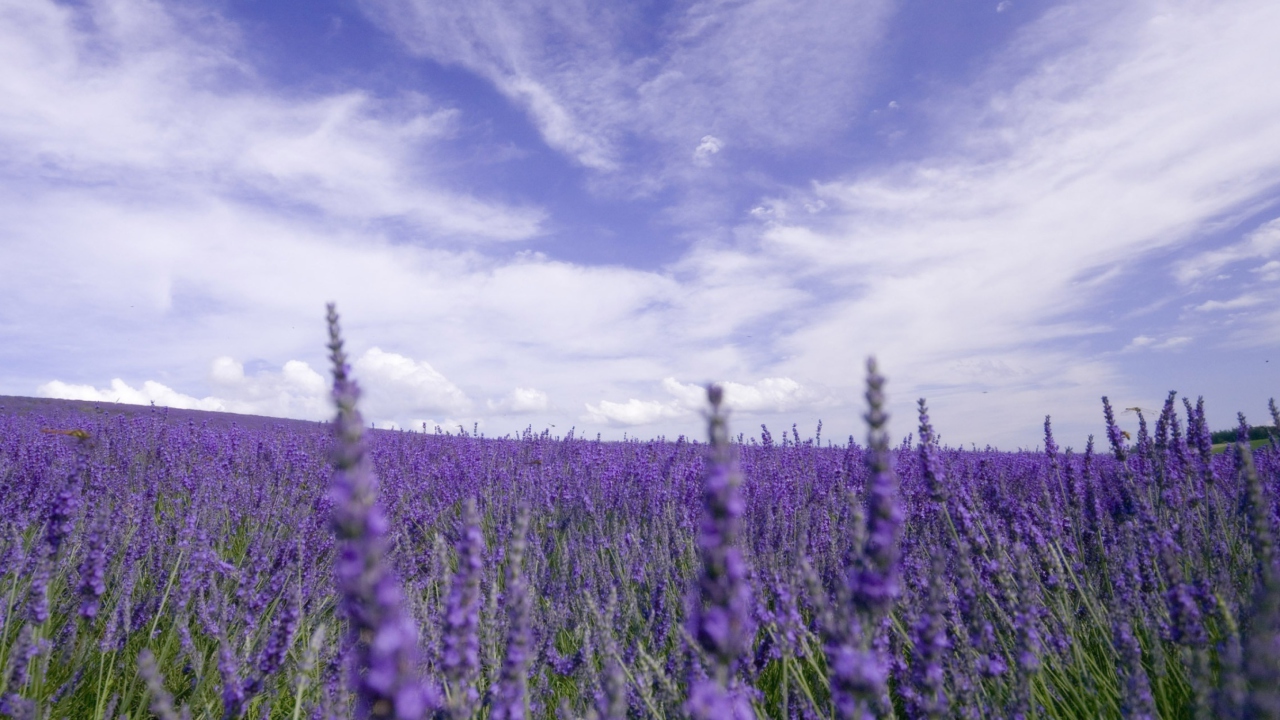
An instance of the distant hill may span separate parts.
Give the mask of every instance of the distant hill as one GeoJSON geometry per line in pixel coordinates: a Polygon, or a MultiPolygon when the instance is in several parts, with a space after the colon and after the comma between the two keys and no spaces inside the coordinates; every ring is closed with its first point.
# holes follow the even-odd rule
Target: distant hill
{"type": "Polygon", "coordinates": [[[43,415],[61,420],[74,415],[115,417],[122,415],[128,417],[149,415],[177,424],[184,424],[191,420],[197,424],[222,425],[236,425],[248,429],[258,429],[276,427],[314,428],[328,423],[322,422],[264,416],[182,409],[145,405],[0,395],[0,415],[43,415]]]}

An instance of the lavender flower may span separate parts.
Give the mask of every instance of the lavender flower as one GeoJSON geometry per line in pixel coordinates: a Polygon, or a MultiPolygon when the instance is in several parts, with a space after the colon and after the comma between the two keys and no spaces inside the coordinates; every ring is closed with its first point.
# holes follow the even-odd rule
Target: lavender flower
{"type": "Polygon", "coordinates": [[[897,479],[892,469],[887,428],[888,413],[884,410],[883,379],[879,374],[873,357],[867,364],[867,398],[869,409],[865,417],[869,426],[867,463],[869,474],[866,501],[867,535],[862,557],[862,567],[854,576],[853,597],[855,604],[868,616],[878,618],[888,611],[899,594],[899,543],[903,519],[902,511],[898,503],[897,479]]]}
{"type": "Polygon", "coordinates": [[[942,662],[950,645],[945,614],[945,592],[944,588],[945,568],[940,557],[935,556],[932,562],[925,604],[912,629],[911,686],[912,711],[911,716],[917,718],[940,718],[948,716],[948,700],[944,690],[945,675],[942,662]]]}
{"type": "Polygon", "coordinates": [[[726,417],[721,408],[723,389],[713,384],[707,391],[712,410],[709,419],[710,457],[704,482],[704,510],[698,543],[702,561],[698,598],[694,601],[689,621],[689,632],[715,664],[716,681],[723,690],[754,640],[755,629],[752,617],[751,589],[747,579],[749,571],[738,543],[744,505],[739,488],[741,480],[728,434],[726,417]]]}
{"type": "Polygon", "coordinates": [[[442,662],[449,690],[448,704],[451,715],[456,718],[469,717],[478,695],[474,685],[479,668],[479,640],[480,582],[483,569],[484,542],[474,499],[469,499],[464,503],[461,532],[457,545],[458,566],[446,604],[444,647],[442,662]]]}
{"type": "Polygon", "coordinates": [[[522,511],[517,519],[508,553],[504,592],[508,619],[508,632],[505,655],[499,680],[494,693],[494,699],[490,717],[494,720],[523,720],[527,715],[527,667],[531,642],[531,628],[532,600],[522,566],[526,548],[529,523],[528,509],[522,511]]]}
{"type": "Polygon", "coordinates": [[[239,660],[225,635],[220,640],[220,646],[218,668],[221,680],[221,693],[224,711],[223,718],[227,720],[242,717],[246,700],[245,688],[240,676],[239,660]]]}
{"type": "Polygon", "coordinates": [[[891,464],[883,388],[884,378],[879,375],[874,357],[867,361],[868,438],[867,467],[870,476],[866,488],[866,537],[849,579],[848,588],[856,617],[844,619],[851,626],[829,637],[827,650],[832,701],[837,716],[843,720],[864,718],[886,711],[888,667],[880,649],[872,646],[870,635],[888,612],[899,595],[899,543],[903,517],[898,501],[897,479],[891,464]],[[851,644],[857,638],[858,648],[851,644]]]}
{"type": "Polygon", "coordinates": [[[947,499],[947,490],[941,462],[938,456],[937,439],[929,418],[925,399],[921,397],[918,402],[920,446],[919,451],[922,474],[928,485],[931,500],[936,504],[945,507],[947,499]]]}
{"type": "Polygon", "coordinates": [[[416,720],[424,714],[430,701],[418,677],[417,630],[411,618],[403,612],[400,586],[384,563],[387,522],[377,502],[378,483],[366,458],[362,439],[363,421],[356,407],[360,391],[349,375],[335,307],[328,305],[329,346],[334,380],[333,398],[338,410],[333,426],[337,441],[333,456],[334,472],[330,494],[334,506],[332,526],[340,543],[336,569],[341,608],[348,621],[348,641],[353,647],[358,717],[416,720]]]}
{"type": "Polygon", "coordinates": [[[1120,673],[1124,686],[1121,702],[1121,716],[1127,719],[1140,720],[1153,720],[1158,717],[1147,674],[1142,663],[1142,650],[1126,618],[1113,622],[1113,641],[1120,655],[1120,673]]]}
{"type": "Polygon", "coordinates": [[[1126,458],[1126,454],[1125,439],[1122,432],[1115,422],[1115,417],[1108,398],[1103,395],[1102,400],[1104,408],[1104,414],[1106,425],[1107,436],[1112,448],[1114,454],[1117,460],[1123,463],[1126,458]]]}
{"type": "Polygon", "coordinates": [[[79,608],[79,616],[85,620],[92,620],[96,618],[102,596],[106,591],[106,515],[100,511],[93,519],[84,542],[84,556],[79,567],[79,594],[81,601],[79,608]]]}

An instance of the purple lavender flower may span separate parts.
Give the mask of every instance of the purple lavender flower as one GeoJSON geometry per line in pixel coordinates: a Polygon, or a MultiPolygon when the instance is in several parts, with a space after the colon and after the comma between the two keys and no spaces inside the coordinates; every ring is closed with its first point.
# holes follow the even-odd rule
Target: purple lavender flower
{"type": "Polygon", "coordinates": [[[869,477],[866,488],[866,536],[848,580],[848,589],[855,617],[841,618],[846,626],[828,634],[826,649],[833,708],[841,720],[861,719],[886,712],[888,667],[882,650],[872,642],[873,634],[900,593],[899,543],[903,517],[898,501],[897,477],[892,470],[883,390],[884,378],[879,375],[874,357],[867,361],[867,399],[869,408],[865,417],[869,427],[866,460],[869,477]]]}
{"type": "Polygon", "coordinates": [[[899,594],[899,543],[903,519],[902,511],[898,503],[898,482],[892,469],[887,428],[888,413],[884,410],[883,377],[879,375],[873,357],[867,364],[867,398],[869,409],[865,417],[869,427],[867,461],[869,476],[866,492],[867,535],[859,569],[853,577],[853,600],[862,613],[877,618],[886,614],[899,594]]]}
{"type": "Polygon", "coordinates": [[[105,572],[107,563],[106,552],[106,513],[99,512],[90,525],[85,540],[84,555],[79,568],[80,581],[78,586],[81,602],[78,615],[86,620],[94,620],[97,616],[101,598],[105,591],[105,572]]]}
{"type": "Polygon", "coordinates": [[[880,654],[873,650],[855,648],[847,645],[827,646],[826,653],[833,705],[836,717],[842,720],[869,720],[877,716],[872,708],[879,704],[884,694],[888,677],[888,668],[880,654]]]}
{"type": "Polygon", "coordinates": [[[715,720],[755,720],[756,715],[746,694],[722,687],[719,683],[709,678],[696,681],[691,684],[685,709],[692,718],[705,718],[715,720]]]}
{"type": "Polygon", "coordinates": [[[524,720],[527,715],[527,667],[531,642],[531,630],[532,600],[522,566],[526,546],[529,523],[529,513],[525,509],[517,518],[507,559],[504,593],[508,619],[508,632],[505,655],[500,676],[495,690],[490,717],[494,720],[524,720]]]}
{"type": "Polygon", "coordinates": [[[1154,720],[1158,715],[1151,691],[1149,679],[1142,663],[1142,650],[1132,631],[1129,621],[1121,618],[1113,623],[1113,641],[1120,655],[1120,674],[1125,686],[1121,699],[1121,713],[1123,718],[1137,720],[1154,720]]]}
{"type": "Polygon", "coordinates": [[[231,646],[230,642],[224,635],[220,640],[220,646],[218,668],[221,681],[221,694],[224,711],[223,716],[224,720],[242,717],[246,700],[245,687],[240,676],[239,660],[231,646]]]}
{"type": "Polygon", "coordinates": [[[1117,425],[1115,421],[1115,417],[1108,398],[1103,395],[1102,400],[1104,408],[1104,414],[1106,425],[1107,436],[1112,448],[1114,454],[1117,460],[1123,463],[1126,458],[1126,452],[1125,439],[1122,431],[1117,425]]]}
{"type": "Polygon", "coordinates": [[[49,603],[47,593],[47,586],[50,578],[51,560],[45,550],[41,547],[35,560],[36,564],[28,590],[26,613],[28,621],[36,625],[41,625],[49,619],[49,603]]]}
{"type": "Polygon", "coordinates": [[[483,569],[484,541],[474,500],[469,498],[464,504],[460,539],[457,544],[458,566],[446,604],[444,646],[442,662],[449,690],[448,702],[450,714],[456,718],[468,718],[478,697],[475,687],[475,680],[479,670],[479,640],[480,582],[483,569]]]}
{"type": "Polygon", "coordinates": [[[1248,438],[1247,424],[1241,412],[1239,419],[1242,430],[1238,431],[1238,439],[1236,445],[1237,463],[1245,491],[1245,508],[1247,515],[1249,539],[1252,547],[1257,570],[1257,577],[1263,582],[1267,582],[1276,575],[1273,563],[1273,551],[1274,541],[1271,523],[1271,503],[1267,497],[1256,469],[1248,438]]]}
{"type": "Polygon", "coordinates": [[[46,531],[46,541],[49,547],[51,560],[56,560],[63,544],[74,528],[76,511],[78,507],[78,495],[76,485],[82,472],[82,466],[87,465],[83,449],[79,454],[78,466],[76,470],[56,496],[52,505],[46,531]]]}
{"type": "Polygon", "coordinates": [[[917,718],[945,718],[949,711],[948,699],[944,691],[945,676],[942,661],[951,644],[948,637],[945,613],[945,591],[943,585],[945,577],[945,567],[940,557],[935,556],[932,563],[924,605],[912,628],[911,685],[912,711],[911,716],[917,718]]]}
{"type": "Polygon", "coordinates": [[[251,696],[261,691],[267,678],[277,672],[282,665],[289,648],[293,642],[299,619],[300,600],[298,592],[290,593],[290,600],[285,603],[279,615],[274,621],[274,626],[260,655],[257,664],[258,675],[246,684],[246,693],[251,696]]]}
{"type": "Polygon", "coordinates": [[[411,618],[403,611],[400,586],[384,563],[387,522],[377,502],[378,486],[362,442],[363,422],[356,406],[360,391],[349,375],[335,307],[328,305],[329,346],[334,379],[333,398],[338,410],[333,426],[337,441],[333,456],[334,472],[330,493],[334,508],[332,526],[340,543],[336,572],[342,610],[348,621],[348,642],[353,648],[358,717],[416,720],[422,716],[431,700],[418,675],[417,630],[411,618]]]}
{"type": "Polygon", "coordinates": [[[698,541],[702,562],[698,597],[693,601],[689,621],[689,633],[715,664],[715,681],[724,689],[753,643],[755,636],[748,568],[738,543],[744,504],[739,488],[741,481],[734,451],[729,441],[726,417],[721,408],[723,389],[712,384],[707,391],[712,410],[708,418],[710,451],[703,493],[704,511],[698,541]]]}
{"type": "Polygon", "coordinates": [[[1185,582],[1180,559],[1181,550],[1174,541],[1171,533],[1165,531],[1160,542],[1160,559],[1167,586],[1165,597],[1171,623],[1171,634],[1174,641],[1194,649],[1202,648],[1208,643],[1208,636],[1204,627],[1199,607],[1190,585],[1185,582]]]}
{"type": "Polygon", "coordinates": [[[938,456],[937,439],[929,418],[925,399],[921,397],[918,401],[920,445],[919,451],[922,474],[927,483],[932,501],[944,507],[947,500],[947,491],[944,474],[941,462],[938,456]]]}

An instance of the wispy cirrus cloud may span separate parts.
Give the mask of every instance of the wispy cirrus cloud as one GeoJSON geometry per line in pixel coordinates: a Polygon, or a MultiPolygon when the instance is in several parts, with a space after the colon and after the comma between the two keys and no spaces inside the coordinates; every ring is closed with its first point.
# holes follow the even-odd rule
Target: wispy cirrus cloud
{"type": "Polygon", "coordinates": [[[21,181],[61,189],[111,191],[130,204],[176,204],[195,195],[214,195],[259,206],[271,203],[304,207],[332,221],[399,220],[438,237],[520,241],[539,233],[541,211],[489,202],[456,190],[421,170],[420,162],[449,135],[457,112],[410,93],[394,99],[377,99],[360,90],[286,97],[268,90],[250,68],[235,60],[237,33],[215,15],[185,18],[160,3],[117,0],[80,6],[48,2],[6,3],[0,12],[0,91],[7,99],[0,116],[0,178],[8,185],[21,181]]]}
{"type": "Polygon", "coordinates": [[[628,154],[628,143],[636,137],[665,146],[664,161],[687,163],[691,151],[698,165],[727,142],[775,149],[818,144],[844,126],[855,102],[866,90],[869,59],[880,38],[892,4],[884,0],[795,4],[769,0],[751,0],[742,3],[686,2],[674,5],[659,18],[645,16],[656,11],[641,4],[482,1],[452,6],[421,0],[362,0],[363,8],[414,52],[444,64],[462,66],[491,81],[498,90],[528,111],[546,142],[587,167],[603,171],[635,168],[639,158],[628,154]],[[706,136],[717,142],[711,151],[706,136]]]}

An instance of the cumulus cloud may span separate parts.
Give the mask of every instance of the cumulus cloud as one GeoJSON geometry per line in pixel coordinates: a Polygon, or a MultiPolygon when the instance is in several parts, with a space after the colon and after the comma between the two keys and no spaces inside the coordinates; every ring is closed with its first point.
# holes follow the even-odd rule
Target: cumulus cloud
{"type": "Polygon", "coordinates": [[[300,418],[316,420],[323,419],[332,413],[328,394],[329,384],[327,379],[304,362],[296,360],[287,361],[278,371],[262,371],[247,376],[243,364],[231,357],[224,356],[213,360],[209,378],[221,398],[220,402],[231,412],[300,418]]]}
{"type": "Polygon", "coordinates": [[[532,388],[516,388],[501,399],[486,401],[490,410],[513,414],[528,413],[544,411],[549,408],[549,398],[546,392],[532,388]]]}
{"type": "Polygon", "coordinates": [[[687,410],[673,403],[653,400],[646,401],[633,398],[623,403],[603,400],[594,405],[586,404],[587,418],[594,422],[605,424],[636,425],[648,425],[660,420],[679,417],[688,414],[687,410]]]}
{"type": "MultiPolygon", "coordinates": [[[[683,383],[672,377],[666,377],[660,385],[670,397],[666,400],[644,400],[633,398],[624,403],[604,400],[596,404],[587,403],[587,418],[595,422],[624,425],[647,425],[666,419],[693,416],[707,407],[706,385],[683,383]]],[[[751,414],[777,413],[829,404],[821,402],[817,394],[790,378],[766,378],[752,384],[744,384],[730,381],[719,383],[724,390],[724,405],[728,410],[751,414]]]]}
{"type": "Polygon", "coordinates": [[[366,393],[369,416],[402,416],[409,413],[427,411],[464,412],[470,409],[471,401],[462,390],[425,361],[413,359],[396,353],[386,352],[377,347],[372,347],[363,353],[353,364],[353,371],[366,393]]]}
{"type": "Polygon", "coordinates": [[[105,388],[96,388],[91,385],[70,384],[55,380],[41,385],[36,389],[37,397],[141,405],[153,404],[158,406],[209,411],[226,411],[226,405],[222,400],[212,397],[200,399],[178,392],[160,383],[150,380],[143,382],[140,388],[135,388],[117,377],[105,388]]]}
{"type": "MultiPolygon", "coordinates": [[[[40,385],[37,391],[42,397],[142,404],[153,403],[160,406],[309,419],[323,419],[332,414],[329,380],[303,361],[289,360],[278,370],[262,370],[248,375],[242,362],[225,356],[213,360],[208,377],[217,394],[199,399],[150,380],[135,389],[120,379],[113,380],[108,388],[70,384],[56,380],[40,385]]],[[[416,412],[465,412],[472,405],[465,393],[425,361],[419,361],[375,347],[367,350],[353,363],[353,372],[364,393],[360,409],[379,427],[397,428],[416,412]]],[[[522,403],[519,411],[528,411],[547,398],[537,390],[519,390],[511,395],[522,403]]],[[[422,420],[408,420],[410,427],[417,427],[422,420]]]]}

